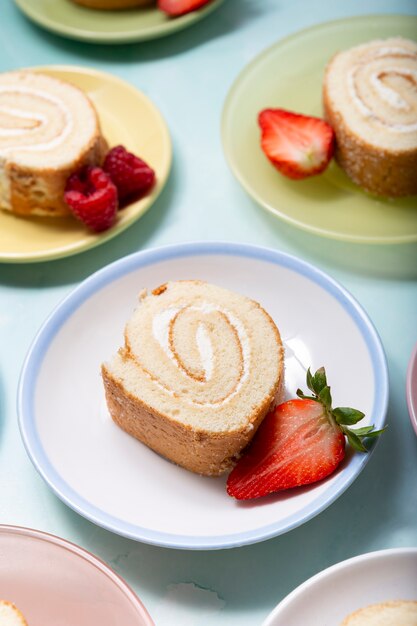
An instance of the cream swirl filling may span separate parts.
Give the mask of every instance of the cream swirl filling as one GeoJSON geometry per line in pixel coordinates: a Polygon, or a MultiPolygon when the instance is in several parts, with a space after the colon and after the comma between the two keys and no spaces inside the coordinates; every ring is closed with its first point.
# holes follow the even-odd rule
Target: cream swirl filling
{"type": "Polygon", "coordinates": [[[0,85],[0,154],[4,155],[16,149],[22,150],[43,152],[52,150],[60,146],[72,132],[74,124],[70,109],[61,99],[54,95],[28,86],[10,84],[12,85],[0,85]],[[43,111],[35,111],[36,101],[43,111]],[[29,100],[25,103],[22,97],[26,96],[29,100]],[[52,122],[58,118],[58,123],[52,122]],[[18,138],[22,141],[13,140],[18,138]]]}
{"type": "Polygon", "coordinates": [[[379,49],[360,54],[347,74],[347,84],[349,94],[356,107],[364,117],[390,131],[400,133],[409,133],[417,130],[417,55],[411,49],[385,46],[379,49]]]}
{"type": "Polygon", "coordinates": [[[171,306],[154,314],[151,327],[153,340],[159,349],[159,353],[164,355],[159,370],[152,366],[146,345],[132,350],[128,340],[129,355],[149,378],[162,390],[169,395],[180,399],[187,404],[202,407],[218,407],[228,403],[237,395],[249,377],[250,370],[251,352],[248,334],[244,324],[235,314],[221,306],[205,302],[204,303],[179,306],[171,306]],[[224,363],[230,364],[225,373],[224,363]]]}
{"type": "Polygon", "coordinates": [[[414,80],[417,87],[417,71],[390,67],[385,69],[383,73],[372,73],[370,79],[372,85],[382,100],[383,100],[392,107],[397,109],[410,110],[411,106],[403,96],[390,87],[386,86],[381,79],[384,77],[391,75],[399,75],[414,80]]]}

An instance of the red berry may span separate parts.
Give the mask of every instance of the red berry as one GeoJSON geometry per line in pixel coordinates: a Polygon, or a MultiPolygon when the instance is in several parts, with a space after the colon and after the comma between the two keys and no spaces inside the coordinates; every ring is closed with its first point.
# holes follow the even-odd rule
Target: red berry
{"type": "Polygon", "coordinates": [[[334,154],[335,134],[331,126],[322,119],[303,115],[280,109],[267,109],[260,112],[258,120],[262,131],[261,144],[262,149],[268,158],[279,171],[286,176],[293,179],[301,179],[324,172],[334,154]]]}
{"type": "Polygon", "coordinates": [[[179,16],[198,9],[211,1],[209,0],[158,0],[158,8],[166,13],[171,16],[179,16]]]}
{"type": "Polygon", "coordinates": [[[319,481],[332,473],[343,459],[345,454],[345,437],[338,425],[328,418],[321,403],[313,400],[295,399],[281,404],[268,414],[260,426],[248,451],[239,461],[228,477],[227,490],[230,495],[238,499],[248,499],[260,497],[271,493],[319,481]]]}
{"type": "Polygon", "coordinates": [[[385,429],[375,430],[373,425],[355,429],[349,427],[363,419],[365,413],[349,407],[332,407],[331,389],[328,385],[325,369],[321,367],[313,375],[308,368],[306,379],[307,385],[312,395],[307,396],[298,388],[297,393],[300,399],[290,400],[278,406],[269,413],[261,424],[248,450],[239,461],[228,477],[227,486],[228,494],[238,499],[248,499],[260,497],[271,493],[316,482],[333,473],[345,456],[345,436],[353,449],[362,452],[368,452],[363,440],[378,437],[385,429]]]}
{"type": "Polygon", "coordinates": [[[104,171],[109,175],[117,188],[120,204],[124,205],[142,196],[152,188],[155,182],[155,172],[143,160],[126,150],[123,146],[119,145],[111,149],[106,156],[103,166],[104,171]]]}
{"type": "Polygon", "coordinates": [[[68,180],[65,189],[64,198],[74,215],[94,232],[100,232],[109,228],[114,224],[117,212],[118,204],[117,189],[108,175],[101,168],[92,166],[85,166],[80,170],[71,175],[68,180]]]}

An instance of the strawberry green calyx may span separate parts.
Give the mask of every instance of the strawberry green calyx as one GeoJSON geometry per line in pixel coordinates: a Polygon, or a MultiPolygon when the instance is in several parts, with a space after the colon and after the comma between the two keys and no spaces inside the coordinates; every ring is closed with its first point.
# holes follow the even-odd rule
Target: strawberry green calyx
{"type": "Polygon", "coordinates": [[[350,445],[356,450],[362,452],[368,452],[368,448],[364,445],[364,440],[370,438],[375,438],[382,434],[386,429],[386,427],[380,430],[374,430],[374,425],[353,429],[348,427],[363,419],[364,413],[356,409],[348,407],[340,407],[332,408],[332,400],[330,386],[328,386],[325,368],[321,366],[313,376],[309,367],[306,377],[306,383],[313,395],[305,395],[301,389],[297,389],[297,396],[303,399],[309,399],[321,403],[327,416],[332,423],[336,423],[346,437],[350,445]]]}

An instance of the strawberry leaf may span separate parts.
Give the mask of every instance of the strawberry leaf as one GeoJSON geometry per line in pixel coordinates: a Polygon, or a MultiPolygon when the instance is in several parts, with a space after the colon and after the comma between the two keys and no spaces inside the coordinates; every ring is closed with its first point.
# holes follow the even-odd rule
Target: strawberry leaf
{"type": "Polygon", "coordinates": [[[363,452],[367,452],[367,449],[362,442],[360,437],[352,431],[345,427],[341,426],[343,432],[346,436],[351,447],[358,451],[363,452]]]}
{"type": "MultiPolygon", "coordinates": [[[[375,438],[379,436],[384,432],[386,431],[387,427],[382,428],[384,429],[376,430],[372,430],[364,434],[359,433],[360,438],[375,438]]],[[[352,429],[355,434],[358,434],[358,430],[359,431],[363,429],[352,429]]],[[[373,427],[374,426],[370,427],[373,428],[373,427]]]]}
{"type": "Polygon", "coordinates": [[[331,406],[332,400],[329,386],[324,386],[321,390],[318,395],[319,399],[327,410],[331,411],[331,406]]]}
{"type": "Polygon", "coordinates": [[[309,367],[306,376],[307,387],[313,392],[312,396],[305,395],[301,389],[297,389],[297,396],[303,399],[313,400],[321,403],[329,420],[334,420],[348,440],[351,447],[360,452],[366,452],[368,451],[363,442],[364,439],[375,438],[382,434],[386,429],[386,427],[380,430],[375,430],[373,425],[355,429],[349,429],[348,426],[356,423],[363,419],[364,413],[356,409],[349,407],[337,407],[332,410],[332,403],[331,390],[327,383],[326,373],[324,367],[320,367],[313,376],[309,367]]]}
{"type": "MultiPolygon", "coordinates": [[[[354,432],[356,435],[361,436],[368,436],[371,431],[373,430],[374,426],[372,425],[364,427],[363,427],[356,429],[351,429],[351,432],[354,432]]],[[[383,432],[381,431],[373,431],[376,432],[383,432]]]]}
{"type": "Polygon", "coordinates": [[[336,420],[337,424],[343,424],[348,425],[355,424],[359,421],[363,419],[364,413],[358,410],[348,407],[338,407],[333,409],[332,413],[336,420]]]}
{"type": "Polygon", "coordinates": [[[325,371],[324,367],[320,367],[316,372],[313,378],[313,390],[318,396],[327,386],[327,380],[325,371]]]}
{"type": "Polygon", "coordinates": [[[309,389],[314,392],[315,391],[314,387],[314,383],[313,376],[312,376],[310,368],[308,368],[306,376],[306,382],[309,389]]]}
{"type": "Polygon", "coordinates": [[[296,394],[299,397],[303,399],[307,399],[317,401],[317,397],[315,396],[309,396],[304,394],[301,389],[297,389],[296,394]]]}

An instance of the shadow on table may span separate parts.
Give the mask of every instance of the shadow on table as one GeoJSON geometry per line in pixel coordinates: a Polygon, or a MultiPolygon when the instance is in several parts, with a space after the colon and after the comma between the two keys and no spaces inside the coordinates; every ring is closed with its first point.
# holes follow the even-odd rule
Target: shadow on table
{"type": "Polygon", "coordinates": [[[367,275],[376,279],[417,279],[417,243],[379,244],[353,243],[329,238],[313,234],[291,225],[273,216],[251,200],[247,198],[247,202],[251,203],[254,211],[260,211],[272,234],[276,233],[298,251],[301,257],[319,266],[324,263],[344,271],[367,275]]]}
{"type": "Polygon", "coordinates": [[[175,56],[189,49],[202,45],[211,40],[221,37],[229,32],[237,29],[244,23],[253,19],[258,15],[270,10],[257,0],[226,0],[224,4],[203,19],[181,30],[166,36],[147,41],[124,44],[107,45],[71,40],[47,31],[37,26],[22,15],[26,28],[30,29],[32,38],[39,38],[53,46],[60,48],[64,52],[82,58],[84,63],[85,59],[101,61],[109,65],[113,63],[146,61],[175,56]]]}
{"type": "Polygon", "coordinates": [[[302,251],[313,256],[313,261],[324,262],[342,270],[367,275],[376,279],[417,279],[417,243],[408,243],[388,245],[372,244],[358,244],[326,239],[321,241],[321,245],[317,245],[316,237],[297,232],[289,234],[288,239],[302,251]]]}

